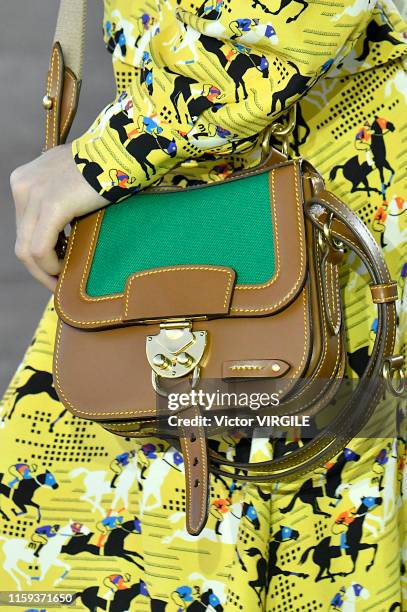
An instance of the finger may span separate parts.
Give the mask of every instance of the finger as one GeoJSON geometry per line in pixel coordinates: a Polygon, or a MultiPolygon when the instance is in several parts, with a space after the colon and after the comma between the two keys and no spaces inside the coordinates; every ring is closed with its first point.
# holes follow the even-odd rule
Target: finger
{"type": "Polygon", "coordinates": [[[38,207],[34,204],[26,206],[25,213],[17,223],[17,228],[15,248],[15,253],[18,259],[24,263],[31,258],[31,245],[32,237],[39,215],[38,207]]]}
{"type": "Polygon", "coordinates": [[[35,262],[33,258],[29,258],[23,263],[32,276],[44,286],[52,292],[54,292],[56,287],[57,282],[57,278],[48,274],[41,269],[35,262]]]}
{"type": "Polygon", "coordinates": [[[32,236],[36,226],[39,217],[38,208],[33,203],[29,203],[26,207],[25,213],[17,227],[17,237],[15,247],[15,253],[18,259],[22,262],[33,277],[40,282],[51,291],[54,291],[56,284],[56,279],[42,270],[35,262],[31,253],[31,246],[32,236]]]}
{"type": "Polygon", "coordinates": [[[34,230],[32,236],[30,251],[35,262],[42,271],[51,276],[57,276],[60,272],[62,268],[62,262],[59,260],[55,249],[61,229],[56,216],[49,216],[47,211],[42,211],[38,219],[34,230]]]}

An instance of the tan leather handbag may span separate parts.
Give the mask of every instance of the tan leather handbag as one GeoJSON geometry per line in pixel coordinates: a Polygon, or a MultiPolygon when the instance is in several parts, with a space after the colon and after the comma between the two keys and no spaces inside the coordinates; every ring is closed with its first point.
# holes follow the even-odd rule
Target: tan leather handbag
{"type": "MultiPolygon", "coordinates": [[[[394,390],[393,379],[396,370],[401,377],[402,357],[393,355],[396,319],[397,284],[390,277],[383,256],[371,234],[355,214],[324,188],[323,180],[310,164],[302,159],[291,160],[273,149],[257,169],[239,172],[220,183],[186,189],[171,187],[151,189],[73,222],[64,264],[54,299],[59,319],[55,346],[54,383],[62,403],[78,417],[97,421],[111,432],[129,438],[157,433],[157,421],[166,419],[165,411],[157,413],[157,394],[165,395],[169,381],[182,381],[196,389],[207,381],[227,381],[237,388],[243,383],[253,389],[276,380],[281,406],[263,411],[288,415],[317,414],[332,400],[344,376],[346,348],[338,273],[346,249],[352,249],[365,264],[371,277],[370,292],[378,312],[378,329],[372,353],[360,383],[327,426],[301,448],[269,462],[250,464],[235,463],[207,448],[203,425],[181,426],[177,434],[185,460],[187,530],[197,535],[206,523],[209,494],[208,472],[256,483],[302,475],[331,458],[366,424],[384,390],[384,373],[394,393],[402,393],[403,381],[394,390]]],[[[80,81],[82,44],[79,23],[84,24],[85,1],[62,1],[44,105],[47,110],[46,148],[64,141],[76,108],[80,81]],[[66,25],[75,13],[76,39],[67,34],[66,25]]],[[[199,406],[180,407],[176,413],[190,418],[200,414],[199,406]]]]}

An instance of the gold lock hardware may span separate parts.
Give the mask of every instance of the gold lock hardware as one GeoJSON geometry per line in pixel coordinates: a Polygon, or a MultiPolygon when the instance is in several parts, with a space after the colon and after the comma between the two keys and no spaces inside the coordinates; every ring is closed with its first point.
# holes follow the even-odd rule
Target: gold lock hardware
{"type": "Polygon", "coordinates": [[[159,385],[160,378],[174,379],[184,377],[192,372],[191,386],[195,387],[199,381],[200,371],[199,365],[204,353],[207,342],[207,331],[192,331],[192,322],[188,320],[173,320],[160,324],[160,330],[158,334],[146,336],[146,355],[152,370],[152,385],[159,394],[166,395],[159,385]]]}

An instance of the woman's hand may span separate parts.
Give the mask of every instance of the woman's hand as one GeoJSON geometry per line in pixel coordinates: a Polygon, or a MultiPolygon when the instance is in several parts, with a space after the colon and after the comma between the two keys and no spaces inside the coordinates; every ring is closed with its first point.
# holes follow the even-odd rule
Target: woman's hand
{"type": "Polygon", "coordinates": [[[20,167],[13,171],[10,182],[15,205],[17,233],[15,251],[17,258],[21,260],[33,276],[53,292],[63,263],[58,259],[55,249],[59,234],[67,224],[75,218],[91,212],[106,205],[107,201],[88,184],[77,168],[72,156],[71,145],[62,145],[48,151],[31,162],[20,167]]]}

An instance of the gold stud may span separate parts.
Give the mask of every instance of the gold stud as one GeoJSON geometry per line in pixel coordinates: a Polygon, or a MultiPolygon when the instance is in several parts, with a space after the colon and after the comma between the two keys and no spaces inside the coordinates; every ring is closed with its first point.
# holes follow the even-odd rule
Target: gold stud
{"type": "Polygon", "coordinates": [[[281,370],[281,366],[279,364],[275,363],[274,363],[271,368],[273,372],[279,372],[281,370]]]}
{"type": "Polygon", "coordinates": [[[44,109],[49,111],[50,110],[52,109],[53,105],[53,100],[48,94],[43,97],[42,104],[44,109]]]}
{"type": "Polygon", "coordinates": [[[170,361],[164,355],[160,354],[156,354],[153,359],[153,364],[157,367],[164,369],[168,368],[170,365],[170,361]]]}
{"type": "Polygon", "coordinates": [[[189,367],[191,365],[193,360],[191,356],[191,355],[185,352],[183,352],[179,354],[177,360],[179,364],[185,367],[189,367]]]}

